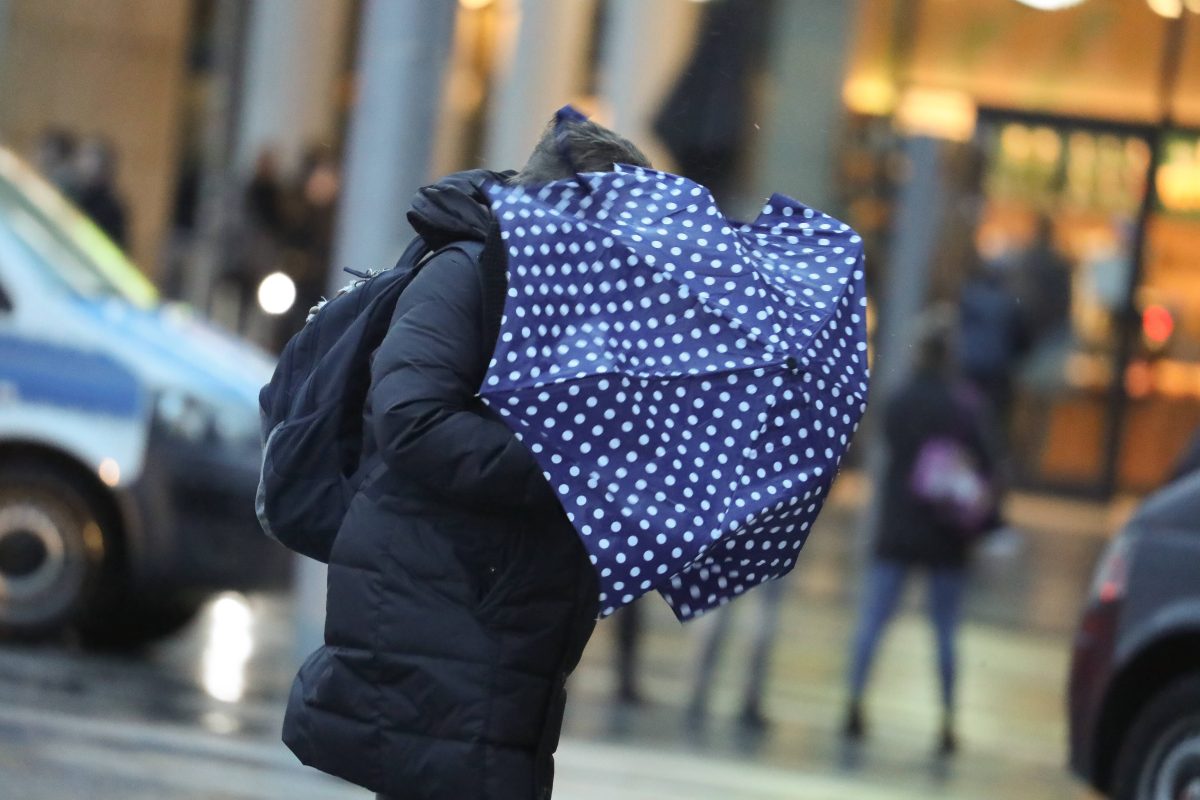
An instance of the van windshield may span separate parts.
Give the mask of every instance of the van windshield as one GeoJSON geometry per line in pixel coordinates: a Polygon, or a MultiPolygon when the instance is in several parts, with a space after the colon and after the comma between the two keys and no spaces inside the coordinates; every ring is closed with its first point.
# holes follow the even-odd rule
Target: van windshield
{"type": "Polygon", "coordinates": [[[153,286],[104,233],[64,198],[58,191],[10,153],[0,149],[0,225],[9,228],[16,237],[54,277],[83,297],[118,297],[140,307],[149,307],[157,303],[157,294],[153,286]]]}

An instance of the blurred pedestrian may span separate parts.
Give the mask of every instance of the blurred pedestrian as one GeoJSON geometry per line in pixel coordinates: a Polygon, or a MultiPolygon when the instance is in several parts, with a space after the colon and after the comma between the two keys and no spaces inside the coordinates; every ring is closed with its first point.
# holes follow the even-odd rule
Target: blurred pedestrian
{"type": "Polygon", "coordinates": [[[337,202],[340,189],[340,176],[337,161],[327,147],[315,146],[308,151],[303,159],[298,177],[290,191],[286,206],[288,234],[283,269],[296,284],[296,298],[291,312],[284,316],[280,332],[285,339],[303,326],[308,310],[326,294],[335,229],[337,202]]]}
{"type": "Polygon", "coordinates": [[[273,148],[267,147],[260,151],[255,161],[254,171],[245,189],[244,200],[247,217],[251,226],[277,243],[281,243],[288,233],[288,225],[285,192],[276,153],[273,148]]]}
{"type": "Polygon", "coordinates": [[[213,306],[228,306],[232,308],[231,326],[239,333],[248,334],[254,321],[258,287],[263,278],[281,267],[290,227],[286,193],[276,153],[272,147],[266,146],[258,153],[250,179],[240,188],[241,212],[233,229],[234,256],[224,261],[213,294],[223,301],[213,300],[213,306]]]}
{"type": "Polygon", "coordinates": [[[1002,262],[978,259],[973,266],[960,294],[958,342],[959,346],[959,365],[963,374],[989,402],[1001,428],[1007,431],[1007,421],[1011,419],[1015,373],[1028,345],[1028,331],[1018,299],[1012,291],[1002,262]]]}
{"type": "Polygon", "coordinates": [[[92,136],[84,140],[80,146],[76,158],[74,199],[81,210],[123,250],[128,246],[126,206],[116,187],[117,156],[110,142],[98,136],[92,136]]]}
{"type": "Polygon", "coordinates": [[[197,241],[201,197],[202,167],[199,153],[189,152],[184,155],[177,178],[171,214],[171,224],[160,285],[164,297],[175,300],[185,300],[188,265],[197,241]]]}
{"type": "Polygon", "coordinates": [[[75,160],[78,147],[77,137],[67,129],[53,126],[42,130],[37,139],[34,159],[37,170],[68,197],[74,197],[76,188],[76,165],[75,160]]]}
{"type": "MultiPolygon", "coordinates": [[[[738,653],[738,660],[743,666],[745,679],[738,719],[739,724],[750,731],[762,731],[771,724],[763,709],[763,700],[769,671],[770,659],[778,630],[780,612],[786,592],[783,580],[777,579],[763,583],[755,594],[759,602],[759,611],[753,631],[753,640],[745,660],[738,653]]],[[[731,607],[725,606],[708,614],[695,624],[700,630],[700,654],[687,715],[690,722],[699,724],[707,715],[710,695],[718,664],[735,613],[731,607]]]]}
{"type": "Polygon", "coordinates": [[[1050,345],[1058,347],[1067,337],[1070,331],[1072,299],[1072,268],[1070,260],[1057,248],[1054,239],[1054,222],[1047,214],[1038,217],[1032,242],[1018,258],[1015,268],[1013,289],[1020,301],[1030,342],[1036,351],[1050,345]]]}
{"type": "Polygon", "coordinates": [[[289,212],[290,244],[311,256],[323,272],[329,262],[333,245],[336,205],[340,189],[340,173],[338,164],[332,152],[323,146],[315,146],[306,153],[292,191],[289,212]]]}
{"type": "Polygon", "coordinates": [[[597,576],[576,533],[532,454],[477,396],[496,341],[506,292],[503,246],[485,187],[494,180],[534,186],[585,172],[612,171],[614,163],[648,164],[635,146],[594,122],[562,119],[543,135],[522,171],[514,176],[480,170],[448,176],[418,193],[407,218],[433,253],[399,297],[386,338],[372,355],[362,457],[358,472],[366,475],[337,534],[329,560],[326,642],[302,667],[290,699],[283,737],[303,762],[388,795],[412,800],[549,798],[567,680],[578,661],[599,615],[597,576]]]}
{"type": "Polygon", "coordinates": [[[1072,268],[1070,260],[1059,250],[1054,240],[1054,222],[1048,215],[1041,215],[1037,220],[1033,241],[1017,258],[1014,268],[1013,290],[1020,302],[1027,346],[1017,375],[1021,390],[1021,407],[1015,430],[1010,434],[1016,444],[1012,449],[1026,460],[1026,469],[1036,472],[1041,461],[1043,449],[1048,441],[1055,408],[1066,388],[1066,367],[1072,344],[1072,268]]]}
{"type": "Polygon", "coordinates": [[[616,694],[618,702],[624,705],[637,706],[644,702],[638,675],[640,645],[643,631],[642,604],[636,601],[617,612],[613,617],[616,634],[616,652],[615,665],[617,689],[616,694]]]}
{"type": "Polygon", "coordinates": [[[245,295],[251,296],[262,278],[279,267],[291,229],[287,195],[276,154],[273,148],[265,147],[256,158],[253,174],[244,189],[243,198],[246,227],[246,240],[244,260],[240,272],[232,277],[241,283],[245,295]]]}
{"type": "Polygon", "coordinates": [[[882,487],[882,511],[864,587],[858,628],[852,643],[849,676],[850,699],[844,723],[844,735],[854,740],[864,736],[863,698],[876,649],[898,605],[908,574],[916,568],[928,573],[930,616],[936,633],[943,716],[938,750],[951,755],[957,746],[953,715],[956,679],[956,638],[967,575],[967,559],[978,535],[995,525],[994,447],[985,405],[955,370],[953,340],[954,323],[952,314],[940,309],[924,317],[917,340],[918,355],[914,374],[887,402],[883,426],[890,457],[882,487]]]}

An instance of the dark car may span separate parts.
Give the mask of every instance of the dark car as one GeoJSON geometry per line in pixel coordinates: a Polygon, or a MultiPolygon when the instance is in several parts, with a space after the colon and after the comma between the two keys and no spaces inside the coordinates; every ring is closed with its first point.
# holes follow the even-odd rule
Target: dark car
{"type": "Polygon", "coordinates": [[[1193,473],[1174,482],[1148,498],[1108,548],[1097,569],[1090,598],[1075,640],[1069,687],[1070,763],[1074,772],[1104,794],[1119,800],[1200,800],[1200,473],[1193,473]]]}

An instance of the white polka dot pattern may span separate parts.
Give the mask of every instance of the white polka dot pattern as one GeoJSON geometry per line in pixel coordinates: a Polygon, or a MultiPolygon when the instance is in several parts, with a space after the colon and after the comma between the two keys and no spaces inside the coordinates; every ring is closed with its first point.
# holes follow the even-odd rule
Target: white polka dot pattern
{"type": "Polygon", "coordinates": [[[616,172],[588,174],[533,189],[493,185],[490,198],[507,247],[509,285],[498,344],[480,393],[531,450],[585,545],[600,578],[602,616],[657,588],[681,620],[691,618],[792,569],[865,407],[868,380],[861,238],[843,223],[777,194],[752,224],[732,223],[721,215],[707,189],[678,175],[622,166],[616,172]]]}

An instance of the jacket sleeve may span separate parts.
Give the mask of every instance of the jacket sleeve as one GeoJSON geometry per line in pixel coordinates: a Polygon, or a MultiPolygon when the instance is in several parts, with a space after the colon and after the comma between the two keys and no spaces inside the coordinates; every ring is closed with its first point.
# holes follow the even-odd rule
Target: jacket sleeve
{"type": "Polygon", "coordinates": [[[491,355],[490,342],[483,342],[482,287],[477,266],[459,251],[448,250],[429,261],[400,296],[389,331],[373,359],[370,404],[376,440],[387,468],[453,501],[476,510],[541,510],[556,499],[530,452],[476,396],[491,355]]]}

